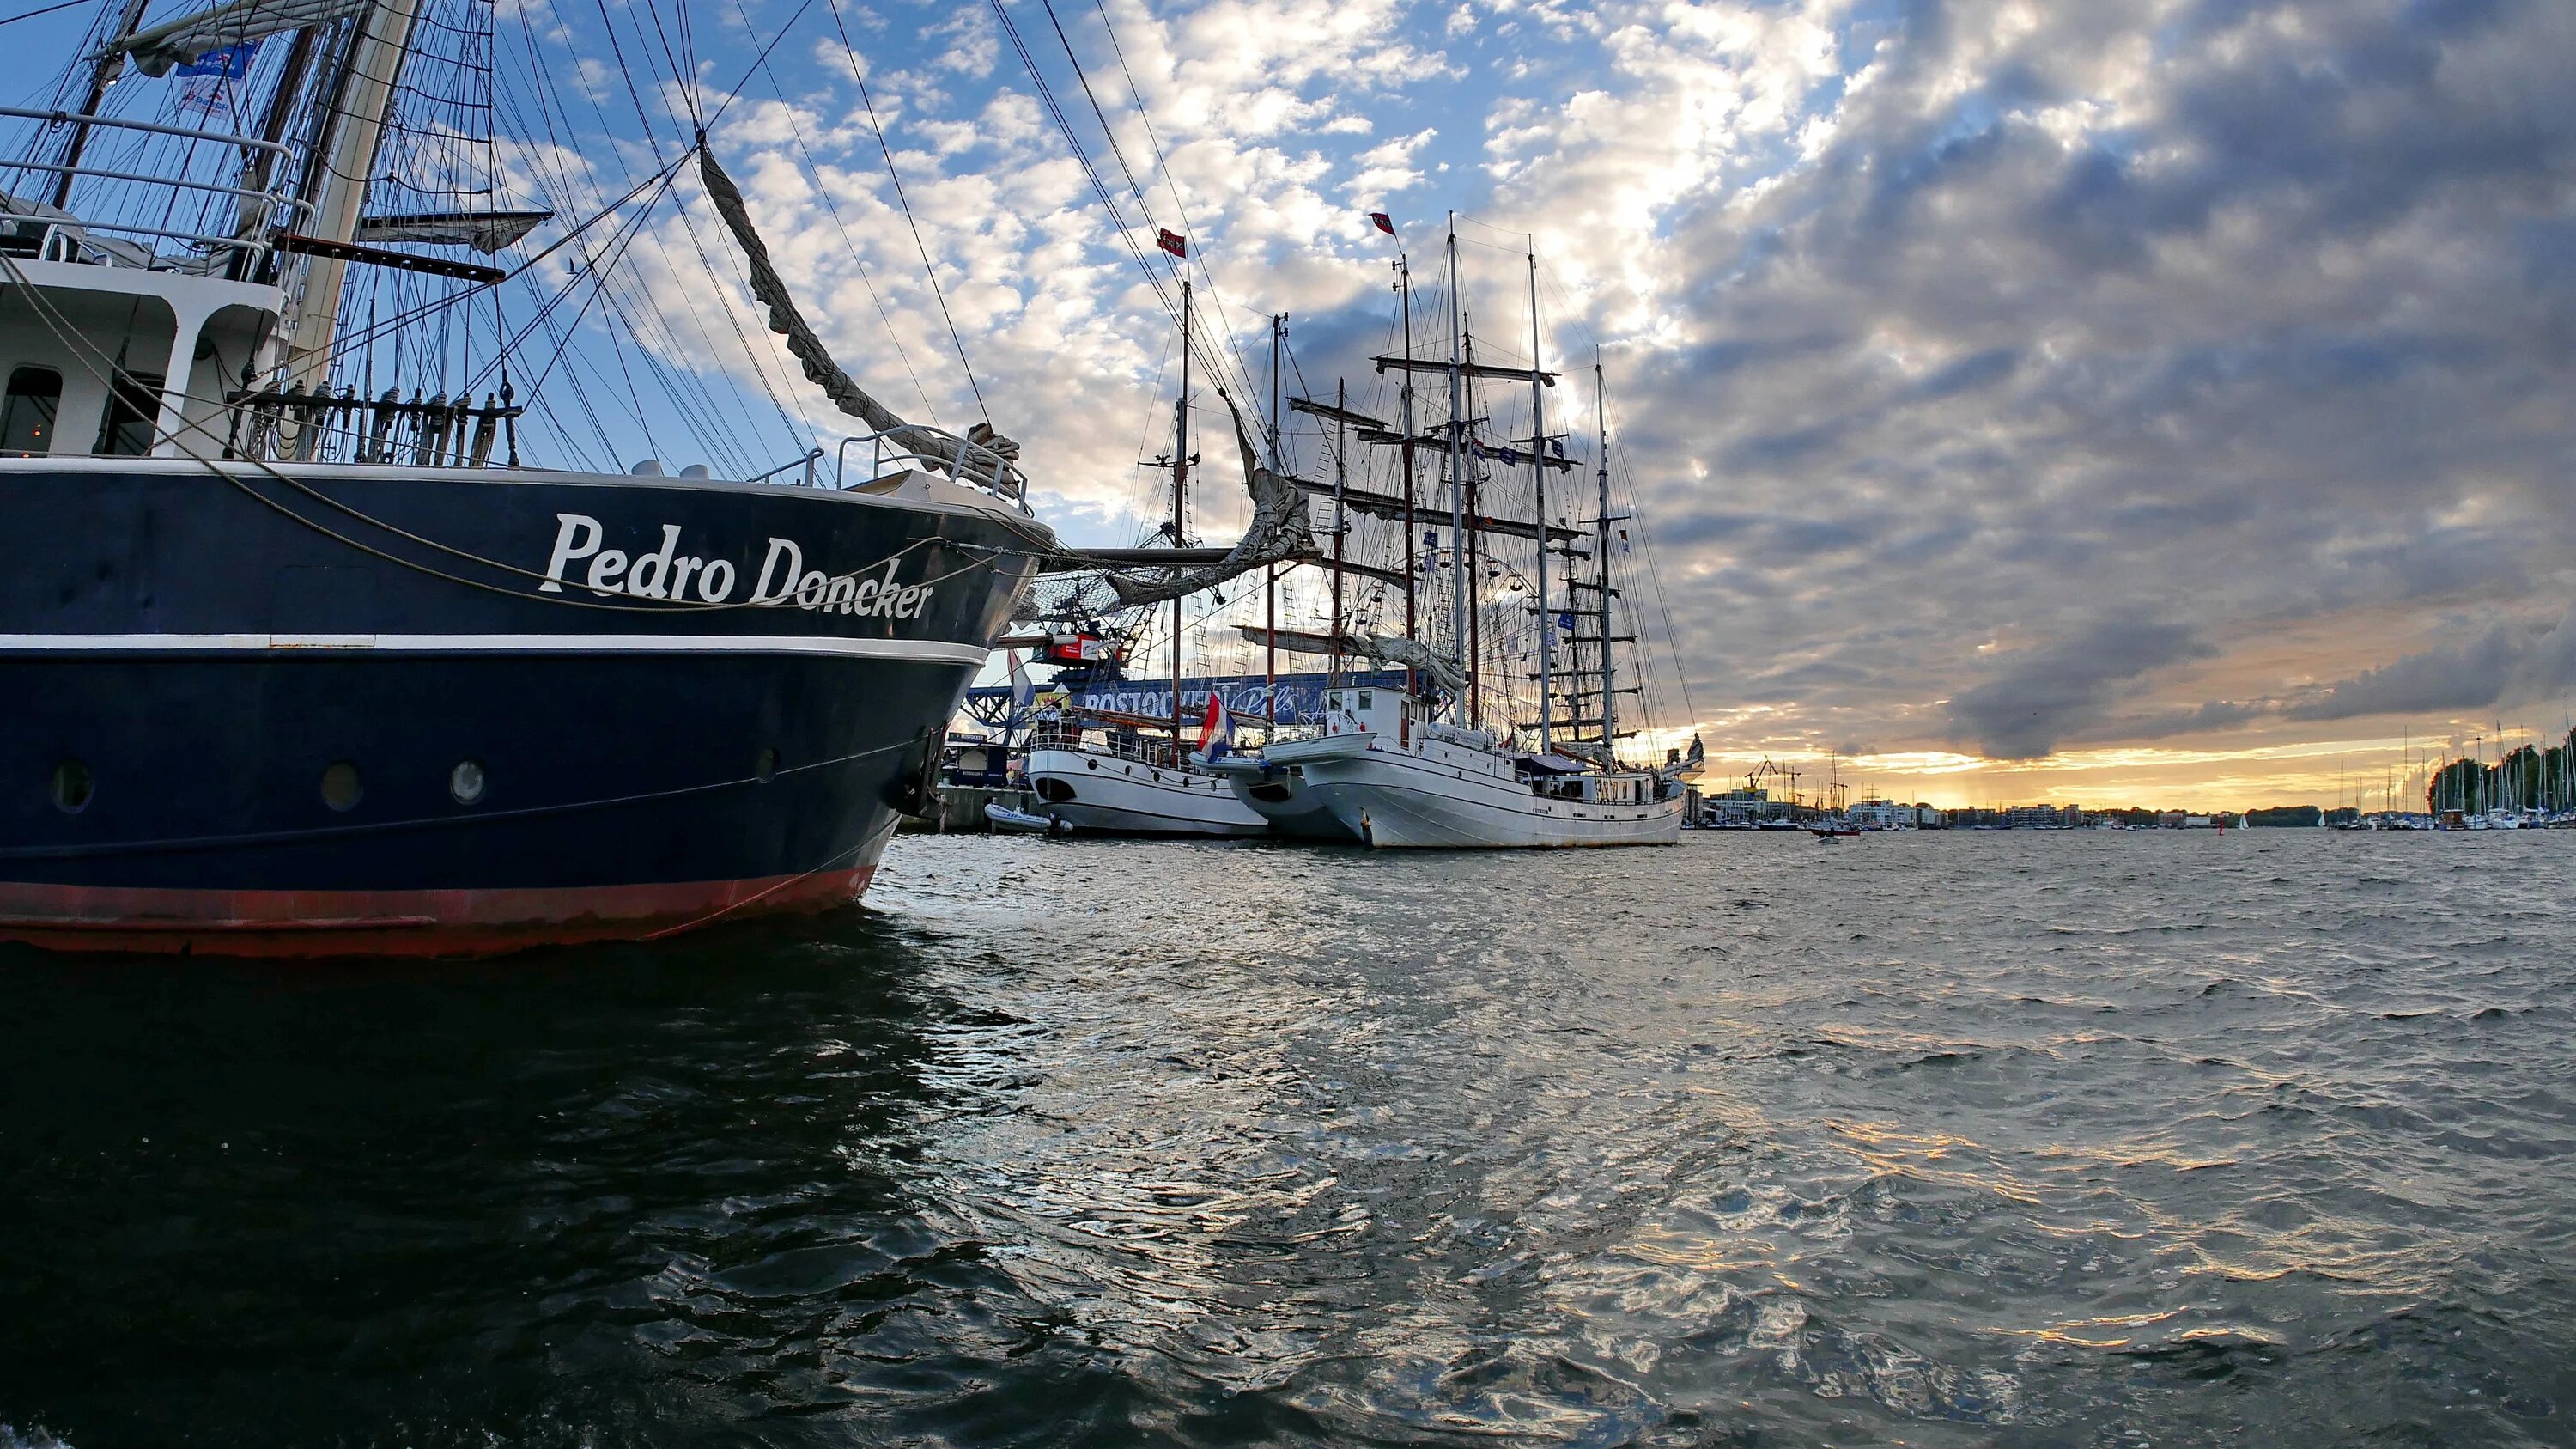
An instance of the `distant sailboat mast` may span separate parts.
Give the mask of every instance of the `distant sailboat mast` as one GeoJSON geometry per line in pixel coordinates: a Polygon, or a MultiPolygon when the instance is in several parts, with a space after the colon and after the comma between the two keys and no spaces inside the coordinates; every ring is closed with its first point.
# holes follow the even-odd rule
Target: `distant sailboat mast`
{"type": "MultiPolygon", "coordinates": [[[[1424,582],[1417,555],[1417,470],[1415,458],[1417,422],[1412,374],[1408,369],[1400,374],[1401,431],[1400,464],[1403,475],[1403,508],[1406,575],[1405,599],[1405,639],[1418,642],[1417,598],[1424,582]]],[[[1413,347],[1411,314],[1409,258],[1400,252],[1398,267],[1398,283],[1405,358],[1411,360],[1413,347]]],[[[1412,695],[1417,688],[1415,671],[1408,665],[1406,671],[1407,694],[1412,695]]]]}
{"type": "Polygon", "coordinates": [[[1613,609],[1610,563],[1610,527],[1611,517],[1606,418],[1606,390],[1599,352],[1596,347],[1597,510],[1596,541],[1600,643],[1601,745],[1615,754],[1615,698],[1612,631],[1613,609]]]}
{"type": "MultiPolygon", "coordinates": [[[[1176,401],[1172,483],[1173,511],[1171,530],[1173,548],[1186,548],[1186,477],[1188,468],[1187,417],[1191,371],[1192,290],[1190,281],[1184,277],[1182,289],[1180,393],[1176,401]]],[[[1182,692],[1183,596],[1172,599],[1171,683],[1172,730],[1176,751],[1184,735],[1182,692]]]]}
{"type": "Polygon", "coordinates": [[[1542,365],[1534,237],[1527,252],[1532,344],[1532,439],[1531,468],[1537,529],[1536,569],[1539,712],[1537,749],[1542,756],[1551,750],[1552,680],[1550,638],[1554,620],[1549,600],[1549,553],[1545,450],[1547,434],[1543,400],[1544,387],[1539,375],[1542,365]]]}
{"type": "Polygon", "coordinates": [[[1349,529],[1346,499],[1347,411],[1347,379],[1337,379],[1334,460],[1334,510],[1331,636],[1328,688],[1339,688],[1345,631],[1343,608],[1345,548],[1349,529]]]}
{"type": "MultiPolygon", "coordinates": [[[[1264,567],[1265,623],[1265,718],[1269,734],[1277,731],[1277,564],[1264,567]]],[[[1273,385],[1273,404],[1269,431],[1270,465],[1275,472],[1286,472],[1281,446],[1285,414],[1281,369],[1281,357],[1288,314],[1280,313],[1272,318],[1271,374],[1273,385]]]]}
{"type": "Polygon", "coordinates": [[[1453,701],[1452,715],[1469,721],[1478,662],[1469,646],[1467,594],[1472,582],[1465,567],[1465,541],[1467,537],[1465,481],[1466,406],[1464,395],[1464,325],[1460,305],[1458,250],[1452,212],[1446,243],[1451,344],[1448,373],[1450,386],[1449,449],[1449,484],[1452,520],[1450,552],[1452,631],[1450,649],[1465,652],[1470,685],[1464,697],[1453,701]]]}

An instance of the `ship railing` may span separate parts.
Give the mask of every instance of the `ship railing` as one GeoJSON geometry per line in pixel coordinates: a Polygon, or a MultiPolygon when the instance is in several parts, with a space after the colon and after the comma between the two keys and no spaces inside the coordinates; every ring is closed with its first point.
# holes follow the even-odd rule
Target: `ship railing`
{"type": "MultiPolygon", "coordinates": [[[[149,225],[67,213],[55,207],[14,198],[5,218],[0,218],[0,251],[21,257],[165,270],[223,269],[236,276],[249,276],[269,249],[266,240],[188,226],[149,225]],[[96,237],[92,232],[179,241],[215,254],[200,260],[163,257],[145,247],[96,237]]],[[[0,158],[0,169],[36,176],[102,180],[258,202],[272,214],[311,214],[314,204],[277,191],[231,185],[181,174],[136,171],[0,158]]],[[[70,124],[203,141],[291,158],[288,146],[253,137],[138,120],[16,107],[0,107],[0,117],[44,122],[48,129],[70,124]]]]}
{"type": "Polygon", "coordinates": [[[1070,750],[1167,769],[1178,769],[1185,762],[1170,735],[1152,733],[1126,725],[1111,725],[1083,719],[1083,710],[1068,710],[1069,718],[1033,722],[1026,747],[1070,750]]]}
{"type": "Polygon", "coordinates": [[[504,448],[507,466],[520,466],[515,425],[526,409],[489,393],[479,406],[467,395],[403,399],[391,388],[375,400],[361,398],[352,385],[335,394],[326,390],[307,392],[299,385],[280,391],[272,388],[228,393],[231,422],[223,457],[261,460],[464,467],[487,467],[497,446],[504,448]]]}
{"type": "Polygon", "coordinates": [[[835,452],[834,489],[862,488],[912,470],[946,476],[950,481],[988,492],[1027,511],[1027,479],[1015,464],[990,448],[929,424],[906,424],[897,428],[843,438],[835,452]],[[849,449],[864,443],[871,449],[870,476],[855,485],[848,481],[849,449]],[[925,452],[897,440],[899,434],[910,439],[926,434],[955,445],[948,456],[925,452]],[[990,462],[990,476],[966,471],[966,460],[970,453],[990,462]]]}

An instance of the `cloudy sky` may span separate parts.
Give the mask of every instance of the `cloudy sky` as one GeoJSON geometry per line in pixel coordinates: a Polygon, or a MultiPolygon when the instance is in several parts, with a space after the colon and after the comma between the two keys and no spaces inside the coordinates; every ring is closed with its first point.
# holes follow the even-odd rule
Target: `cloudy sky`
{"type": "MultiPolygon", "coordinates": [[[[1729,761],[1841,751],[1862,783],[1911,800],[2245,805],[2333,797],[2339,765],[2376,790],[2415,745],[2562,727],[2576,691],[2576,440],[2569,357],[2576,340],[2576,7],[2563,0],[1819,0],[1774,4],[1401,3],[1397,0],[1015,0],[1008,12],[1047,82],[1043,93],[988,6],[710,0],[667,48],[692,60],[716,141],[845,361],[890,399],[956,426],[979,416],[856,90],[864,73],[989,416],[1029,448],[1050,517],[1074,537],[1109,538],[1131,501],[1171,326],[1041,97],[1062,108],[1133,226],[1187,229],[1248,352],[1271,311],[1288,311],[1305,376],[1361,375],[1385,328],[1388,247],[1363,214],[1388,209],[1423,256],[1454,209],[1483,242],[1533,232],[1560,296],[1557,344],[1605,346],[1628,456],[1652,526],[1694,723],[1729,761]],[[1140,205],[1099,132],[1094,99],[1117,128],[1140,205]]],[[[503,50],[522,26],[566,101],[557,160],[613,193],[653,163],[611,73],[602,15],[639,51],[654,31],[634,10],[503,0],[503,50]]]]}
{"type": "MultiPolygon", "coordinates": [[[[2576,676],[2576,99],[2576,7],[2559,0],[2320,0],[2316,3],[1480,4],[1109,4],[1056,6],[1161,226],[1188,221],[1240,330],[1287,310],[1309,378],[1350,370],[1383,333],[1386,247],[1361,214],[1386,208],[1424,252],[1453,208],[1504,234],[1532,231],[1587,334],[1606,345],[1700,728],[1731,756],[1842,751],[1865,783],[1941,804],[2037,798],[2168,803],[2330,797],[2339,767],[2377,787],[2403,745],[2563,725],[2576,676]],[[1169,169],[1132,124],[1131,77],[1169,169]]],[[[851,21],[991,410],[1033,449],[1072,523],[1125,500],[1167,326],[988,9],[880,5],[851,21]]],[[[839,43],[809,12],[786,89],[882,226],[882,177],[839,43]]],[[[1116,192],[1122,187],[1046,10],[1020,3],[1013,20],[1116,192]]],[[[748,85],[734,155],[775,142],[775,93],[748,85]]],[[[911,307],[921,266],[880,230],[878,282],[911,307]]],[[[817,280],[849,275],[842,237],[816,227],[803,263],[817,280]]],[[[913,365],[957,392],[926,313],[914,310],[913,365]]],[[[794,209],[800,167],[774,163],[766,197],[794,209]]],[[[876,335],[846,295],[842,336],[865,358],[876,335]]]]}

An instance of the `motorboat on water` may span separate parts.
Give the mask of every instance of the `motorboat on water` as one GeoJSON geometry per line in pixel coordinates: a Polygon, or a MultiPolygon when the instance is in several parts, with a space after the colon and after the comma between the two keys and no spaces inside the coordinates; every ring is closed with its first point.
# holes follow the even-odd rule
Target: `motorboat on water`
{"type": "Polygon", "coordinates": [[[1071,828],[1054,816],[1026,811],[996,802],[987,802],[982,810],[990,827],[995,833],[1038,834],[1059,834],[1068,832],[1071,828]]]}

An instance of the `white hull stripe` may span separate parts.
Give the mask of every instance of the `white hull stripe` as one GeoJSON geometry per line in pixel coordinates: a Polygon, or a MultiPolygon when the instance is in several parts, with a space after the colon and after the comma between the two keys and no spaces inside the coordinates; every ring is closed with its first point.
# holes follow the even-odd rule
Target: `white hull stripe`
{"type": "Polygon", "coordinates": [[[759,636],[572,634],[431,635],[427,634],[272,634],[252,633],[179,634],[127,633],[119,634],[0,634],[0,652],[89,653],[334,653],[343,652],[491,654],[662,653],[795,654],[922,661],[981,666],[989,652],[978,645],[933,641],[855,639],[824,636],[759,636]]]}

